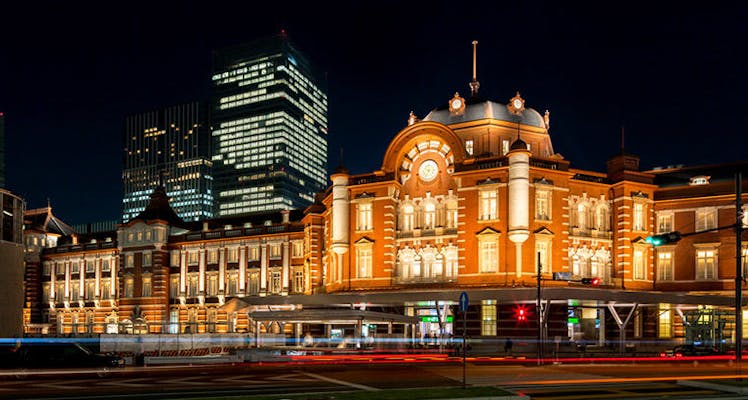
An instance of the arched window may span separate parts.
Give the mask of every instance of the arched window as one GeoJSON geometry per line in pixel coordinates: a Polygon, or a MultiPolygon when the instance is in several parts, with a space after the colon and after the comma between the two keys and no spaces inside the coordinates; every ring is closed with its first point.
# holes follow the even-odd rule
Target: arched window
{"type": "Polygon", "coordinates": [[[414,226],[414,208],[412,204],[404,204],[401,209],[401,231],[409,231],[413,230],[414,226]]]}
{"type": "Polygon", "coordinates": [[[423,229],[433,229],[436,224],[436,205],[433,200],[429,201],[426,201],[423,206],[424,219],[423,220],[423,229]]]}

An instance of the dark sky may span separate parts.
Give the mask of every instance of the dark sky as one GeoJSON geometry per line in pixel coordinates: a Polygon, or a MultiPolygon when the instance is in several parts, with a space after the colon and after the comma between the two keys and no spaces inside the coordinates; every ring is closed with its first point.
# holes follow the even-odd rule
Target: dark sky
{"type": "Polygon", "coordinates": [[[121,143],[125,116],[187,101],[209,99],[211,50],[287,30],[290,37],[327,78],[329,102],[329,168],[338,165],[338,149],[343,146],[347,166],[354,174],[378,169],[389,141],[405,125],[409,110],[421,117],[450,98],[456,90],[467,96],[471,70],[471,40],[478,40],[478,78],[483,96],[506,103],[518,89],[530,107],[551,112],[551,135],[555,150],[571,161],[572,167],[605,171],[605,161],[620,149],[620,128],[625,125],[627,150],[641,156],[643,168],[675,164],[695,165],[744,160],[748,86],[746,52],[748,9],[745,2],[536,2],[520,1],[338,2],[332,6],[309,1],[221,2],[37,2],[0,6],[0,111],[6,115],[7,188],[25,198],[30,209],[45,205],[49,197],[56,215],[71,224],[119,218],[121,205],[121,143]]]}

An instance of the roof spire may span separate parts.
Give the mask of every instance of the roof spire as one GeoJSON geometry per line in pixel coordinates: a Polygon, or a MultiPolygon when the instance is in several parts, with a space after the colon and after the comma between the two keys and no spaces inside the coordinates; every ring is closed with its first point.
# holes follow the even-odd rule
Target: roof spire
{"type": "Polygon", "coordinates": [[[472,76],[472,80],[469,84],[471,91],[471,96],[473,97],[477,96],[478,90],[480,86],[479,82],[477,81],[476,64],[476,59],[477,47],[478,41],[473,39],[472,43],[473,47],[473,63],[472,76]]]}

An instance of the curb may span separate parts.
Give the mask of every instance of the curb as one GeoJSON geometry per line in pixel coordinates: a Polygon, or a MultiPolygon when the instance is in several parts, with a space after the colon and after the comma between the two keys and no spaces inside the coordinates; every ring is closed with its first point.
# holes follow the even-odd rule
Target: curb
{"type": "Polygon", "coordinates": [[[690,380],[679,380],[675,382],[679,385],[708,389],[734,393],[739,394],[748,394],[748,387],[738,387],[729,385],[725,385],[711,382],[707,382],[690,380]]]}

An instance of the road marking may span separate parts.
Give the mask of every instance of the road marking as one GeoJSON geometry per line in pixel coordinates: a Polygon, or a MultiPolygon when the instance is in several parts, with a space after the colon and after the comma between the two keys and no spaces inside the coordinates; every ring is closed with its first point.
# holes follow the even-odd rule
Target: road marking
{"type": "Polygon", "coordinates": [[[340,380],[335,379],[312,373],[306,372],[302,372],[301,374],[305,375],[321,380],[340,385],[345,386],[351,387],[367,391],[380,391],[381,389],[368,386],[340,380]]]}

